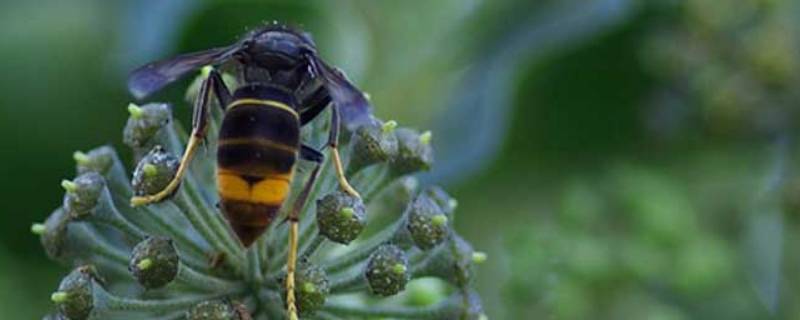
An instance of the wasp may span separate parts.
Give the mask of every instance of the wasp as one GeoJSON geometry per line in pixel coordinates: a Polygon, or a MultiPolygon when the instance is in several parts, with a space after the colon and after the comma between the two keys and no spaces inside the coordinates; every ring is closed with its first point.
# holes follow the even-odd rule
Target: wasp
{"type": "Polygon", "coordinates": [[[192,72],[203,68],[208,75],[203,81],[193,107],[192,130],[175,176],[163,190],[153,195],[131,198],[134,207],[160,201],[174,193],[199,146],[206,137],[209,118],[209,102],[215,97],[224,114],[218,136],[216,178],[221,210],[229,225],[243,246],[248,249],[263,233],[274,219],[288,196],[296,163],[300,159],[316,163],[287,217],[290,224],[286,287],[287,291],[287,313],[291,319],[297,319],[294,292],[294,275],[297,256],[298,216],[319,173],[324,153],[301,142],[300,128],[314,119],[328,106],[332,106],[328,141],[322,148],[328,148],[341,188],[353,196],[359,197],[358,192],[350,185],[345,176],[337,145],[341,122],[350,130],[370,120],[370,107],[365,95],[338,70],[321,59],[310,35],[297,29],[274,23],[253,30],[231,45],[182,55],[145,65],[133,71],[128,80],[129,91],[138,99],[142,99],[192,72]],[[231,93],[216,67],[231,61],[236,67],[242,84],[231,93]]]}

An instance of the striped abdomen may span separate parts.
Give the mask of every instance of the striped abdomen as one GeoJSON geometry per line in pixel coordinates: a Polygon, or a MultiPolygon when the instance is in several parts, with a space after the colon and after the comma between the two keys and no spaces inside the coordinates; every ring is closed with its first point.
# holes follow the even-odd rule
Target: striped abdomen
{"type": "Polygon", "coordinates": [[[273,220],[289,193],[299,146],[299,119],[296,113],[287,102],[246,98],[241,98],[228,105],[220,130],[217,154],[217,186],[220,197],[221,208],[232,229],[245,247],[249,247],[266,229],[273,220]]]}

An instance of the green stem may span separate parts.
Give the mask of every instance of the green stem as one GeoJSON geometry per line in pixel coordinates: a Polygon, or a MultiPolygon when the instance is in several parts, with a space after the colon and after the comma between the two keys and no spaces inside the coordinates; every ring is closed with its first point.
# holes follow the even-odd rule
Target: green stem
{"type": "Polygon", "coordinates": [[[208,225],[205,224],[198,212],[198,208],[191,201],[187,201],[187,196],[185,188],[180,188],[180,193],[173,198],[174,203],[180,208],[184,215],[190,223],[213,248],[215,251],[222,252],[231,259],[226,259],[226,261],[241,261],[241,257],[237,255],[222,243],[211,230],[208,225]]]}
{"type": "Polygon", "coordinates": [[[114,295],[96,285],[94,292],[95,296],[95,301],[100,301],[104,302],[103,306],[108,309],[112,310],[127,311],[159,312],[186,309],[200,302],[239,294],[242,292],[226,292],[210,295],[187,297],[165,299],[153,300],[144,300],[120,297],[114,295]]]}
{"type": "Polygon", "coordinates": [[[436,305],[431,307],[418,308],[404,307],[362,306],[353,306],[336,303],[328,303],[323,308],[324,311],[350,319],[356,317],[385,317],[403,319],[446,319],[446,311],[450,306],[447,304],[436,305]]]}
{"type": "Polygon", "coordinates": [[[263,276],[261,272],[261,267],[260,262],[258,255],[258,250],[256,246],[252,246],[251,248],[247,250],[247,276],[248,280],[256,285],[260,285],[263,281],[263,276]]]}
{"type": "Polygon", "coordinates": [[[336,294],[340,294],[352,292],[366,287],[367,283],[364,275],[362,271],[357,271],[347,276],[339,278],[335,278],[331,280],[330,288],[331,292],[336,294]]]}
{"type": "Polygon", "coordinates": [[[221,291],[226,291],[241,290],[245,287],[241,283],[220,279],[200,272],[187,265],[181,264],[177,278],[189,286],[200,289],[213,292],[223,290],[221,291]]]}
{"type": "Polygon", "coordinates": [[[102,205],[107,207],[108,211],[102,210],[93,216],[97,222],[109,225],[115,228],[125,234],[133,238],[137,241],[139,241],[145,237],[146,233],[129,221],[117,208],[113,201],[109,189],[104,189],[102,196],[102,205]],[[104,213],[111,213],[109,214],[102,214],[104,213]]]}
{"type": "Polygon", "coordinates": [[[187,178],[187,182],[186,186],[189,196],[198,204],[200,204],[200,209],[199,213],[203,216],[204,220],[209,222],[210,229],[218,239],[221,239],[226,247],[234,253],[240,253],[241,247],[236,239],[233,238],[232,233],[227,227],[225,223],[218,214],[210,209],[212,207],[200,193],[195,178],[190,175],[187,178]]]}
{"type": "Polygon", "coordinates": [[[313,317],[313,319],[324,320],[344,320],[346,319],[341,317],[322,311],[318,311],[313,317]]]}
{"type": "Polygon", "coordinates": [[[95,230],[88,225],[83,225],[82,231],[80,236],[87,247],[87,251],[106,258],[110,261],[112,261],[127,267],[129,258],[127,253],[109,244],[103,237],[99,236],[95,230]]]}
{"type": "Polygon", "coordinates": [[[299,255],[301,260],[309,259],[319,248],[323,244],[326,242],[326,238],[322,236],[318,232],[313,235],[311,240],[307,241],[308,245],[304,246],[300,251],[299,255]]]}
{"type": "Polygon", "coordinates": [[[376,248],[392,239],[403,222],[402,218],[380,232],[371,237],[363,243],[359,245],[357,249],[349,252],[343,256],[335,259],[323,267],[329,275],[348,268],[366,259],[376,248]]]}
{"type": "Polygon", "coordinates": [[[364,199],[365,203],[372,200],[400,177],[394,176],[390,171],[388,166],[385,166],[385,169],[381,170],[381,174],[378,179],[375,179],[375,182],[368,188],[364,194],[364,199]]]}
{"type": "MultiPolygon", "coordinates": [[[[159,229],[166,233],[166,235],[177,242],[180,249],[186,249],[188,255],[181,255],[182,260],[194,268],[199,270],[208,271],[208,263],[204,261],[207,257],[206,252],[207,248],[200,247],[201,242],[188,238],[184,230],[179,229],[177,224],[167,221],[164,216],[164,212],[155,212],[148,206],[142,207],[146,214],[139,214],[147,217],[154,225],[151,229],[159,229]]],[[[127,197],[123,200],[115,196],[115,203],[121,201],[127,201],[127,197]]]]}

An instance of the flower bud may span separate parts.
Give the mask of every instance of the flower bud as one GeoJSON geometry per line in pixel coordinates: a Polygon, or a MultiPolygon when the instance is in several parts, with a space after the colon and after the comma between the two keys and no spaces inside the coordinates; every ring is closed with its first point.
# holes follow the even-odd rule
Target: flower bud
{"type": "Polygon", "coordinates": [[[415,277],[435,276],[449,282],[454,285],[460,287],[468,287],[472,280],[474,272],[473,268],[475,263],[485,261],[485,254],[475,252],[469,243],[455,233],[448,238],[447,244],[438,247],[416,267],[414,273],[415,277]]]}
{"type": "Polygon", "coordinates": [[[82,219],[92,214],[99,201],[99,199],[105,187],[105,179],[99,173],[93,172],[88,172],[79,176],[72,181],[64,180],[62,185],[66,191],[63,202],[63,206],[71,218],[76,219],[82,219]]]}
{"type": "Polygon", "coordinates": [[[113,165],[115,156],[115,153],[111,147],[107,146],[103,146],[93,149],[86,153],[77,150],[72,156],[76,163],[76,171],[78,175],[81,175],[88,172],[95,172],[103,175],[107,174],[113,165]]]}
{"type": "Polygon", "coordinates": [[[387,161],[398,153],[398,141],[394,131],[397,124],[393,121],[382,123],[377,120],[375,120],[358,128],[354,133],[351,140],[352,150],[352,157],[348,167],[348,172],[353,173],[365,167],[373,164],[387,161]]]}
{"type": "Polygon", "coordinates": [[[79,267],[74,270],[61,281],[57,291],[51,295],[51,299],[57,306],[60,313],[68,319],[73,320],[79,320],[88,319],[94,307],[94,295],[95,285],[99,278],[94,267],[88,265],[79,267]]]}
{"type": "Polygon", "coordinates": [[[47,219],[44,224],[44,231],[40,236],[41,243],[49,257],[55,260],[59,260],[63,257],[64,249],[67,244],[67,237],[69,217],[62,208],[58,208],[47,219]]]}
{"type": "Polygon", "coordinates": [[[172,242],[169,238],[156,236],[146,238],[134,247],[131,258],[129,262],[129,270],[137,281],[144,287],[150,289],[161,288],[174,280],[177,275],[179,266],[179,258],[176,250],[172,242]]]}
{"type": "Polygon", "coordinates": [[[147,149],[153,139],[160,129],[167,125],[171,119],[171,112],[168,104],[158,103],[152,103],[140,107],[130,103],[128,108],[130,115],[123,132],[123,142],[135,150],[147,149]]]}
{"type": "Polygon", "coordinates": [[[330,240],[342,244],[348,244],[358,236],[364,228],[366,222],[365,213],[365,207],[361,199],[352,196],[344,192],[336,191],[328,195],[317,201],[317,220],[320,233],[330,240]]]}
{"type": "Polygon", "coordinates": [[[370,257],[366,267],[365,273],[371,292],[374,294],[382,296],[391,296],[402,291],[410,279],[410,275],[408,271],[408,260],[405,252],[395,245],[384,245],[375,250],[370,257]]]}
{"type": "Polygon", "coordinates": [[[166,151],[160,146],[156,146],[141,159],[134,171],[132,181],[132,185],[134,190],[134,194],[138,196],[152,195],[161,191],[168,185],[175,175],[180,163],[180,159],[176,156],[166,151]]]}
{"type": "MultiPolygon", "coordinates": [[[[327,275],[323,269],[315,265],[307,263],[302,263],[298,265],[297,272],[295,276],[295,286],[296,306],[300,315],[312,315],[323,306],[330,291],[330,284],[327,275]]],[[[285,292],[281,295],[285,298],[285,292]]]]}
{"type": "Polygon", "coordinates": [[[395,175],[402,175],[414,173],[420,171],[425,171],[429,170],[433,162],[433,151],[430,143],[431,135],[429,131],[422,134],[410,129],[404,128],[395,130],[398,141],[398,152],[396,156],[391,159],[391,166],[392,170],[395,175]]]}
{"type": "Polygon", "coordinates": [[[448,218],[436,202],[426,193],[422,193],[415,198],[409,205],[408,212],[408,222],[406,226],[416,246],[424,251],[432,248],[441,243],[447,236],[449,232],[448,225],[448,218]]]}
{"type": "Polygon", "coordinates": [[[455,210],[458,205],[458,202],[439,186],[430,186],[425,189],[424,193],[436,202],[436,203],[441,209],[448,217],[452,218],[452,214],[455,210]]]}
{"type": "Polygon", "coordinates": [[[189,309],[186,314],[186,320],[251,320],[252,318],[245,308],[241,304],[225,300],[215,300],[211,301],[205,301],[198,304],[189,309]]]}

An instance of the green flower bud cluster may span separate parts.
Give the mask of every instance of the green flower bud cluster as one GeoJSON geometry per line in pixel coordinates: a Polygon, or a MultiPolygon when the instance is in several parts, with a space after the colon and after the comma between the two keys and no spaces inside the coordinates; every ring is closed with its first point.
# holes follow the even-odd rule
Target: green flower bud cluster
{"type": "MultiPolygon", "coordinates": [[[[175,175],[188,136],[179,123],[172,121],[171,106],[159,102],[142,106],[130,105],[122,142],[133,150],[133,173],[129,173],[113,148],[106,146],[75,154],[76,177],[62,182],[65,193],[63,203],[42,223],[32,224],[31,231],[38,236],[49,258],[74,268],[51,295],[55,311],[48,319],[285,319],[285,287],[289,224],[277,219],[249,250],[242,247],[221,215],[213,173],[217,170],[214,157],[199,155],[195,157],[178,189],[164,201],[149,205],[131,207],[130,197],[151,195],[163,189],[175,175]]],[[[299,260],[295,274],[296,305],[301,319],[343,319],[385,317],[405,319],[484,319],[479,298],[471,288],[475,260],[468,244],[451,228],[456,202],[439,187],[429,187],[420,191],[412,174],[432,168],[431,134],[398,127],[396,122],[375,120],[351,132],[343,131],[345,144],[340,149],[348,180],[362,195],[362,199],[341,191],[330,160],[324,162],[320,177],[310,191],[309,201],[300,209],[299,260]],[[412,293],[406,291],[419,277],[438,278],[439,287],[424,295],[425,286],[417,286],[412,293]],[[404,303],[412,298],[381,302],[381,298],[396,295],[427,296],[426,305],[404,303]],[[373,217],[390,217],[393,221],[372,222],[373,217]],[[356,304],[345,300],[361,295],[356,304]]],[[[304,128],[303,139],[311,144],[326,136],[329,116],[323,114],[304,128]]],[[[299,162],[291,192],[298,193],[309,174],[308,163],[299,162]]],[[[219,128],[222,115],[214,111],[208,128],[219,128]]],[[[285,215],[292,201],[287,201],[280,214],[285,215]]],[[[213,146],[215,135],[211,131],[209,141],[213,146]]]]}
{"type": "Polygon", "coordinates": [[[799,93],[795,85],[800,76],[800,23],[788,13],[796,9],[796,5],[790,1],[738,1],[722,8],[715,1],[689,0],[676,5],[669,5],[663,10],[675,10],[669,16],[675,18],[656,26],[644,42],[642,58],[645,66],[664,83],[656,87],[670,89],[656,92],[654,102],[663,111],[663,106],[694,104],[697,111],[691,113],[715,132],[723,134],[782,129],[792,117],[795,108],[791,98],[799,93]]]}

